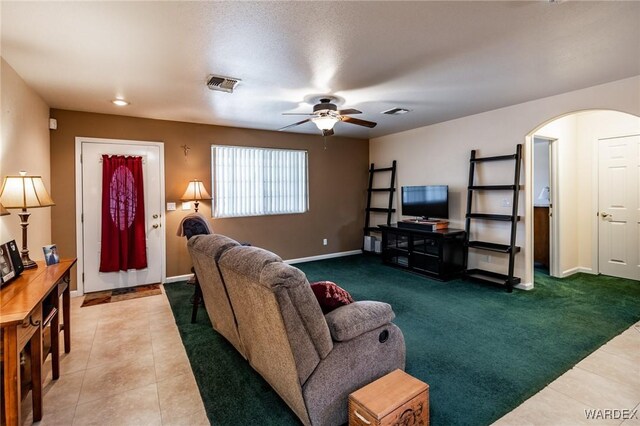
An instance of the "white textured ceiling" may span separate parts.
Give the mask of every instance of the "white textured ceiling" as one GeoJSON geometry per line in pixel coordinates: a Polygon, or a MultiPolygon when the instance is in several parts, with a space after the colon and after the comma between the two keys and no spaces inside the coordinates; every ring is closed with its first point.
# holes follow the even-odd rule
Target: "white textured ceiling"
{"type": "MultiPolygon", "coordinates": [[[[365,112],[356,117],[380,123],[373,130],[338,122],[335,134],[367,138],[389,134],[640,74],[640,2],[548,2],[543,0],[527,2],[362,2],[1,2],[1,55],[51,107],[123,115],[274,130],[299,120],[280,113],[312,110],[303,100],[310,95],[329,93],[345,98],[344,106],[365,112]],[[204,84],[210,72],[243,79],[234,94],[210,91],[204,84]],[[398,117],[379,114],[393,107],[406,107],[413,112],[398,117]],[[109,102],[117,96],[125,97],[132,105],[120,109],[109,102]]],[[[291,130],[317,134],[312,122],[291,130]]]]}

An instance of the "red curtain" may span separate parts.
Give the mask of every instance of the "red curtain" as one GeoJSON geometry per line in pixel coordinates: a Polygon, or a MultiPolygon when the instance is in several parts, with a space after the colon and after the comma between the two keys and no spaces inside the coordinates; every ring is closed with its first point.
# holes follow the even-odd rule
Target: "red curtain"
{"type": "Polygon", "coordinates": [[[103,173],[102,196],[102,224],[101,239],[100,272],[110,272],[133,269],[143,269],[147,267],[143,177],[141,157],[127,157],[120,155],[108,156],[102,155],[103,173]]]}

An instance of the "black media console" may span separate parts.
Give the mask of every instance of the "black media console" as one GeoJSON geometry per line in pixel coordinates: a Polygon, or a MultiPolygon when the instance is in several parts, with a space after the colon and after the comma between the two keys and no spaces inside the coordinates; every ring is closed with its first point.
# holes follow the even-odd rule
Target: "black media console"
{"type": "Polygon", "coordinates": [[[447,281],[461,274],[465,270],[464,262],[465,258],[464,253],[465,230],[449,228],[433,231],[422,230],[417,227],[404,227],[380,225],[379,227],[382,234],[382,258],[384,263],[396,267],[412,271],[438,280],[447,281]]]}

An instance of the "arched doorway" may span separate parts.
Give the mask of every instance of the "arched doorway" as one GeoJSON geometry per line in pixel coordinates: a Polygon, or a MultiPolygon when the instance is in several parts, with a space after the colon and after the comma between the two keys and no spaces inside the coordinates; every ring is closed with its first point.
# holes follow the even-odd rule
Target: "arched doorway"
{"type": "Polygon", "coordinates": [[[575,112],[556,117],[540,125],[525,137],[525,200],[527,220],[526,225],[528,252],[526,267],[535,279],[534,268],[536,260],[536,243],[548,236],[549,274],[556,277],[565,277],[578,272],[613,275],[640,280],[639,251],[640,219],[638,211],[638,163],[640,140],[640,117],[612,110],[589,110],[575,112]],[[548,192],[540,191],[540,176],[536,177],[536,144],[548,142],[549,168],[548,192]],[[548,218],[548,235],[542,235],[539,222],[537,231],[534,217],[542,217],[537,209],[547,209],[548,218]],[[603,201],[611,201],[613,196],[618,206],[618,219],[612,221],[612,216],[603,217],[601,213],[612,214],[605,211],[603,201]],[[619,214],[624,208],[636,209],[622,218],[619,214]],[[615,159],[606,170],[606,158],[615,159]],[[611,241],[616,239],[623,240],[612,246],[611,241]],[[628,186],[623,189],[620,182],[628,186]]]}

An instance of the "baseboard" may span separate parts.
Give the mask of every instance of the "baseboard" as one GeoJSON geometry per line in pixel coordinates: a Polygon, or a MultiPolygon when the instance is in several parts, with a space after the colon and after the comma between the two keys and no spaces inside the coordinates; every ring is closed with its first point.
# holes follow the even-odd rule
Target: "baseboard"
{"type": "Polygon", "coordinates": [[[186,274],[184,275],[183,275],[168,277],[165,279],[164,283],[173,283],[182,281],[186,281],[190,279],[193,275],[194,274],[186,274]]]}
{"type": "Polygon", "coordinates": [[[527,290],[525,291],[531,290],[534,288],[534,284],[531,282],[527,283],[520,283],[516,285],[513,287],[521,290],[527,290]]]}
{"type": "Polygon", "coordinates": [[[579,273],[595,274],[595,273],[592,268],[582,267],[576,267],[569,269],[562,272],[560,277],[563,278],[579,273]]]}
{"type": "Polygon", "coordinates": [[[70,291],[70,297],[73,298],[79,297],[83,296],[83,293],[77,290],[74,290],[70,291]]]}
{"type": "Polygon", "coordinates": [[[339,252],[320,255],[301,258],[292,259],[284,260],[285,263],[289,264],[293,264],[314,261],[327,259],[362,254],[362,250],[350,250],[352,251],[339,252]]]}

